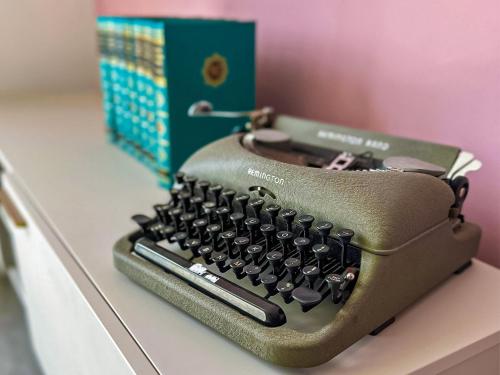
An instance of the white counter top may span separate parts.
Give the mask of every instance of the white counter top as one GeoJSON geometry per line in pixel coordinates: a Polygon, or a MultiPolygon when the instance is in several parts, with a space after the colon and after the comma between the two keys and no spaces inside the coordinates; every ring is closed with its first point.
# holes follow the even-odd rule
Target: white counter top
{"type": "MultiPolygon", "coordinates": [[[[100,315],[104,327],[124,352],[137,354],[126,356],[132,367],[137,369],[150,365],[162,373],[270,373],[291,373],[289,369],[279,368],[262,361],[129,280],[113,267],[111,248],[117,239],[135,227],[129,219],[133,213],[152,212],[151,206],[165,199],[167,194],[157,187],[155,178],[148,170],[122,151],[106,143],[99,99],[94,93],[59,96],[38,96],[0,99],[0,161],[54,231],[64,247],[78,266],[72,271],[75,278],[87,277],[100,296],[86,296],[96,311],[109,311],[100,315]],[[129,334],[134,340],[121,342],[129,334]]],[[[500,271],[475,259],[473,266],[460,275],[454,277],[396,318],[396,322],[376,337],[366,337],[327,364],[311,369],[291,372],[358,374],[398,374],[414,372],[433,373],[446,369],[500,343],[500,271]]]]}

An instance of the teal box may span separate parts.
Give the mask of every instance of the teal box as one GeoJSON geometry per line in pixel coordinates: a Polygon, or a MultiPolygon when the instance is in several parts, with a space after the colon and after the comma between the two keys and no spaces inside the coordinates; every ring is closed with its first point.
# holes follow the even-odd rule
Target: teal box
{"type": "Polygon", "coordinates": [[[121,147],[157,173],[162,186],[169,188],[172,182],[172,177],[185,160],[196,150],[210,142],[227,135],[244,125],[245,119],[190,118],[187,114],[188,109],[195,101],[208,100],[219,110],[246,110],[255,108],[255,23],[224,20],[151,18],[100,17],[97,26],[107,25],[103,49],[110,58],[101,63],[102,83],[108,131],[114,132],[113,137],[121,147]],[[105,82],[109,76],[112,82],[105,82]]]}

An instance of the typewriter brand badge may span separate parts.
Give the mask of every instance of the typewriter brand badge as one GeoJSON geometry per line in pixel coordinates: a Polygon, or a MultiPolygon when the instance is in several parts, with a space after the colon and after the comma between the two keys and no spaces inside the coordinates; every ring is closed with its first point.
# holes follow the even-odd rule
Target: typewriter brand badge
{"type": "Polygon", "coordinates": [[[204,80],[205,84],[213,87],[217,87],[221,85],[225,82],[229,72],[228,66],[226,58],[221,55],[217,53],[215,53],[205,59],[204,64],[202,69],[202,73],[204,80]]]}

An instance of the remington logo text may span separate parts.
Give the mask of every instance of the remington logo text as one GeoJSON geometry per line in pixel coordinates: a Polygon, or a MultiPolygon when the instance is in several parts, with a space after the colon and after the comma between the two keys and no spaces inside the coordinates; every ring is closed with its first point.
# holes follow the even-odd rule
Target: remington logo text
{"type": "Polygon", "coordinates": [[[280,185],[284,185],[284,179],[261,171],[256,170],[252,168],[248,168],[248,175],[250,175],[258,178],[264,180],[280,185]]]}

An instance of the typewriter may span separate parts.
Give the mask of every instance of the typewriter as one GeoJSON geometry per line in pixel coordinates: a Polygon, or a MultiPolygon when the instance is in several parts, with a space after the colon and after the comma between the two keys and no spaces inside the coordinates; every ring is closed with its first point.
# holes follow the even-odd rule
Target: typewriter
{"type": "MultiPolygon", "coordinates": [[[[249,131],[234,134],[205,146],[193,155],[182,167],[167,200],[154,205],[154,214],[132,216],[139,229],[119,240],[113,250],[115,266],[133,280],[263,359],[287,367],[311,367],[327,361],[367,334],[375,335],[394,321],[396,315],[441,282],[468,267],[478,248],[481,228],[464,220],[462,206],[470,186],[465,173],[481,166],[473,155],[457,148],[363,131],[286,116],[270,116],[268,111],[253,113],[249,131]]],[[[214,115],[207,105],[200,111],[204,115],[214,115]]]]}

